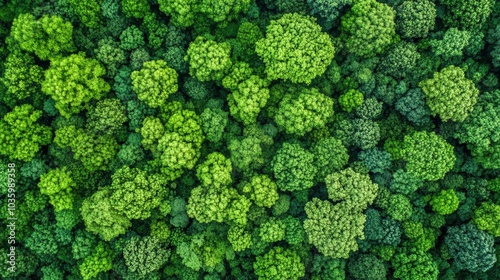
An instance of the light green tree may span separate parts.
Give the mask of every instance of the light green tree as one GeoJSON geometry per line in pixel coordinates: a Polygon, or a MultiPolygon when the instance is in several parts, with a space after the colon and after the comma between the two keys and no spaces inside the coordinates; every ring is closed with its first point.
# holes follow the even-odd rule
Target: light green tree
{"type": "Polygon", "coordinates": [[[321,28],[313,17],[301,15],[296,13],[284,14],[281,18],[271,21],[266,30],[266,37],[256,42],[255,51],[265,63],[266,67],[265,71],[269,79],[274,80],[281,79],[295,83],[303,83],[310,84],[315,77],[322,75],[330,64],[334,56],[334,49],[332,41],[327,33],[322,32],[321,28]]]}

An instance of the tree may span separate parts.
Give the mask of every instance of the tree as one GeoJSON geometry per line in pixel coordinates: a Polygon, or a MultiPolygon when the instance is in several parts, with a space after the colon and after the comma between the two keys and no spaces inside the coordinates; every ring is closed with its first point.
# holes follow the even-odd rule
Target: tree
{"type": "Polygon", "coordinates": [[[28,248],[39,257],[46,258],[53,254],[57,254],[60,249],[64,246],[69,244],[71,240],[71,236],[69,232],[59,228],[52,224],[34,224],[32,232],[26,240],[25,244],[27,248],[28,248]]]}
{"type": "Polygon", "coordinates": [[[234,225],[229,228],[228,233],[228,240],[231,244],[233,248],[236,252],[242,251],[248,248],[252,245],[251,234],[243,227],[234,225]]]}
{"type": "Polygon", "coordinates": [[[496,237],[500,236],[500,205],[494,204],[495,203],[484,202],[475,210],[474,214],[474,218],[473,222],[480,230],[484,230],[496,237]]]}
{"type": "Polygon", "coordinates": [[[444,34],[442,40],[432,40],[429,42],[435,55],[440,56],[446,60],[457,56],[462,57],[464,48],[468,46],[471,38],[471,32],[464,30],[459,30],[456,28],[449,28],[444,34]]]}
{"type": "Polygon", "coordinates": [[[171,17],[171,19],[174,25],[181,28],[185,28],[190,26],[194,24],[195,18],[195,13],[197,6],[198,0],[159,0],[158,3],[160,6],[159,10],[171,17]]]}
{"type": "Polygon", "coordinates": [[[143,32],[137,27],[135,25],[131,25],[121,32],[120,37],[120,47],[125,50],[130,51],[136,50],[145,45],[144,36],[143,32]]]}
{"type": "Polygon", "coordinates": [[[195,219],[201,223],[208,223],[213,221],[221,223],[227,218],[227,212],[226,210],[229,206],[232,196],[234,196],[234,190],[226,187],[221,188],[217,188],[213,186],[203,187],[202,185],[191,190],[191,192],[186,209],[188,216],[195,219]]]}
{"type": "Polygon", "coordinates": [[[237,89],[233,90],[232,94],[228,95],[228,102],[231,115],[236,119],[244,123],[246,126],[256,122],[261,109],[265,106],[269,96],[269,90],[267,89],[268,83],[264,80],[254,75],[252,75],[246,80],[238,84],[237,89]]]}
{"type": "Polygon", "coordinates": [[[461,124],[459,129],[455,132],[455,136],[460,140],[460,143],[466,143],[474,159],[485,168],[500,168],[500,142],[496,139],[497,132],[500,128],[500,91],[483,92],[479,97],[478,102],[469,117],[461,124]]]}
{"type": "Polygon", "coordinates": [[[286,216],[283,220],[283,221],[285,225],[285,235],[284,239],[288,244],[293,245],[301,244],[304,241],[305,237],[305,233],[301,220],[297,218],[295,218],[291,216],[286,216]]]}
{"type": "Polygon", "coordinates": [[[348,151],[341,141],[332,137],[327,137],[319,140],[312,146],[311,151],[314,156],[314,164],[318,170],[317,175],[317,181],[323,181],[326,176],[343,168],[347,163],[349,159],[348,151]]]}
{"type": "Polygon", "coordinates": [[[457,122],[462,122],[471,113],[479,95],[479,91],[471,80],[467,79],[462,69],[455,66],[449,66],[438,72],[434,73],[433,78],[424,80],[419,83],[419,87],[422,89],[426,96],[426,102],[434,116],[438,114],[443,121],[451,120],[457,122]]]}
{"type": "Polygon", "coordinates": [[[101,23],[101,16],[100,18],[101,10],[101,5],[100,0],[78,1],[80,0],[68,0],[68,2],[80,20],[86,27],[91,28],[98,28],[101,23]]]}
{"type": "Polygon", "coordinates": [[[53,206],[56,211],[60,211],[66,209],[73,209],[73,201],[72,188],[76,187],[76,183],[72,180],[71,176],[71,172],[67,171],[66,167],[60,168],[52,169],[47,173],[41,175],[40,181],[38,184],[41,193],[49,196],[50,202],[53,206]]]}
{"type": "Polygon", "coordinates": [[[0,83],[3,83],[6,89],[5,95],[3,97],[3,102],[7,105],[11,106],[19,101],[27,98],[36,96],[40,89],[40,84],[43,79],[43,70],[40,66],[36,65],[33,57],[27,53],[17,50],[12,50],[4,61],[4,68],[5,66],[3,77],[0,78],[0,83]]]}
{"type": "Polygon", "coordinates": [[[396,7],[396,27],[399,33],[405,38],[426,38],[429,32],[435,28],[436,9],[435,4],[428,0],[419,0],[415,1],[405,1],[396,7]]]}
{"type": "Polygon", "coordinates": [[[248,194],[250,199],[258,206],[270,208],[275,204],[278,199],[277,185],[266,175],[254,175],[248,182],[244,184],[242,191],[243,194],[248,194]]]}
{"type": "Polygon", "coordinates": [[[346,202],[334,204],[326,200],[321,200],[314,197],[311,201],[307,202],[304,209],[308,218],[304,222],[304,229],[307,235],[309,242],[315,246],[319,252],[326,256],[330,256],[334,258],[348,258],[351,251],[358,251],[358,245],[356,240],[364,238],[363,230],[366,217],[360,210],[352,207],[346,202]]]}
{"type": "Polygon", "coordinates": [[[473,272],[484,272],[488,270],[493,266],[497,259],[496,258],[494,244],[494,238],[489,234],[478,229],[475,225],[469,224],[464,224],[460,226],[453,226],[448,228],[445,238],[445,243],[448,247],[449,253],[454,260],[454,264],[460,269],[464,269],[473,272]]]}
{"type": "Polygon", "coordinates": [[[446,24],[452,27],[457,27],[461,29],[469,30],[473,30],[482,28],[486,22],[486,21],[493,10],[494,2],[487,0],[478,0],[480,1],[472,0],[459,1],[455,0],[442,0],[438,1],[446,8],[446,13],[444,17],[444,20],[446,24]]]}
{"type": "Polygon", "coordinates": [[[281,220],[274,217],[272,217],[260,224],[259,231],[259,235],[262,241],[271,243],[272,242],[277,242],[283,240],[285,237],[285,231],[286,227],[285,223],[281,220]]]}
{"type": "Polygon", "coordinates": [[[207,159],[202,163],[198,165],[196,173],[197,178],[200,180],[202,186],[214,186],[218,188],[230,185],[232,182],[231,171],[232,173],[232,165],[230,160],[220,153],[214,152],[207,156],[207,159]]]}
{"type": "Polygon", "coordinates": [[[387,210],[387,214],[393,219],[397,221],[404,221],[410,218],[412,214],[413,208],[412,210],[412,205],[409,199],[405,196],[401,194],[394,194],[396,195],[391,195],[389,202],[389,206],[387,210]]]}
{"type": "Polygon", "coordinates": [[[52,97],[56,102],[55,106],[64,117],[68,118],[73,114],[79,113],[83,109],[85,104],[93,99],[101,99],[110,89],[109,84],[101,78],[105,74],[105,70],[96,59],[87,58],[82,54],[73,54],[67,57],[52,60],[49,69],[45,71],[45,79],[42,83],[42,91],[52,97]]]}
{"type": "MultiPolygon", "coordinates": [[[[229,72],[222,80],[222,86],[230,91],[234,91],[238,90],[239,85],[244,82],[250,79],[253,75],[255,71],[251,67],[248,63],[244,62],[235,62],[232,66],[229,72]]],[[[258,76],[251,79],[257,80],[258,76]]],[[[262,83],[269,84],[264,81],[260,81],[262,83]]]]}
{"type": "Polygon", "coordinates": [[[240,12],[245,12],[250,7],[250,1],[248,0],[226,1],[228,0],[214,2],[207,0],[159,0],[160,11],[171,17],[173,24],[181,28],[186,28],[194,24],[197,17],[202,16],[208,18],[217,23],[225,24],[238,16],[240,12]]]}
{"type": "Polygon", "coordinates": [[[417,62],[420,58],[420,54],[417,50],[417,45],[403,41],[402,41],[394,45],[388,52],[386,56],[382,59],[380,64],[378,67],[382,73],[390,75],[398,79],[404,78],[406,76],[417,66],[417,62]]]}
{"type": "Polygon", "coordinates": [[[104,99],[97,102],[95,106],[91,107],[87,114],[87,122],[86,127],[89,132],[96,134],[105,134],[110,135],[114,134],[121,128],[123,124],[127,121],[126,110],[122,103],[117,99],[104,99]]]}
{"type": "Polygon", "coordinates": [[[415,89],[411,89],[402,97],[396,102],[395,106],[396,110],[406,117],[408,120],[417,125],[423,125],[430,122],[430,118],[431,112],[427,105],[426,105],[424,92],[421,89],[417,88],[415,89]]]}
{"type": "Polygon", "coordinates": [[[199,11],[210,19],[217,23],[224,25],[230,21],[237,18],[240,13],[247,11],[250,5],[251,0],[224,0],[215,2],[208,0],[201,0],[199,6],[199,11]]]}
{"type": "Polygon", "coordinates": [[[178,88],[177,82],[178,78],[177,72],[173,69],[167,66],[166,62],[162,60],[155,60],[151,61],[146,61],[140,71],[134,71],[131,73],[132,89],[137,93],[138,99],[145,102],[149,106],[153,108],[157,108],[163,105],[171,94],[177,92],[178,88]]]}
{"type": "Polygon", "coordinates": [[[238,32],[236,37],[236,41],[232,43],[233,45],[233,54],[237,59],[238,61],[242,61],[251,62],[252,57],[255,57],[255,46],[256,42],[263,38],[264,36],[259,26],[254,23],[250,22],[242,22],[238,29],[238,32]]]}
{"type": "Polygon", "coordinates": [[[264,256],[257,256],[256,260],[253,265],[255,275],[257,276],[259,280],[267,280],[280,278],[287,279],[299,279],[305,275],[305,268],[299,255],[291,249],[287,249],[277,246],[268,251],[264,256]]]}
{"type": "MultiPolygon", "coordinates": [[[[106,73],[108,77],[114,77],[117,73],[122,65],[126,63],[126,52],[122,49],[120,47],[119,43],[109,38],[99,40],[97,48],[94,50],[96,58],[105,65],[107,71],[106,73]]],[[[117,85],[113,85],[113,89],[115,89],[117,85]]],[[[127,74],[130,75],[130,73],[127,74]]]]}
{"type": "Polygon", "coordinates": [[[309,6],[311,14],[315,15],[319,15],[321,17],[326,19],[327,21],[332,22],[337,19],[341,12],[344,7],[351,5],[352,1],[350,0],[306,0],[309,6]]]}
{"type": "Polygon", "coordinates": [[[346,266],[346,261],[342,259],[337,259],[330,257],[326,257],[320,254],[314,254],[312,262],[312,268],[310,268],[311,274],[311,279],[315,280],[319,280],[323,279],[327,280],[346,279],[346,274],[345,270],[346,266]]]}
{"type": "Polygon", "coordinates": [[[196,100],[202,100],[206,98],[210,93],[210,92],[206,84],[206,83],[201,82],[196,79],[189,77],[185,82],[183,86],[183,92],[187,94],[190,97],[196,100]]]}
{"type": "Polygon", "coordinates": [[[143,139],[141,142],[144,147],[152,151],[154,158],[153,165],[161,170],[162,175],[166,176],[167,180],[174,180],[180,177],[185,169],[192,169],[200,155],[201,145],[204,139],[203,133],[201,127],[201,121],[198,115],[194,111],[183,109],[181,102],[170,102],[163,106],[161,115],[162,119],[150,117],[144,119],[142,128],[140,130],[143,139]]]}
{"type": "Polygon", "coordinates": [[[419,250],[413,247],[406,245],[392,258],[391,263],[394,269],[394,278],[405,280],[437,280],[439,271],[437,265],[432,258],[430,254],[419,250]]]}
{"type": "Polygon", "coordinates": [[[339,172],[333,173],[326,176],[325,181],[329,199],[335,202],[342,201],[350,207],[362,210],[366,209],[368,205],[370,205],[376,197],[378,189],[378,185],[372,182],[368,175],[357,173],[350,167],[339,172]]]}
{"type": "Polygon", "coordinates": [[[99,273],[108,271],[112,269],[113,252],[111,250],[108,245],[107,246],[104,242],[100,242],[94,249],[92,254],[86,257],[83,262],[79,265],[79,269],[81,276],[84,280],[88,280],[96,277],[99,273]]]}
{"type": "Polygon", "coordinates": [[[272,20],[266,29],[266,37],[256,42],[255,51],[264,62],[266,66],[265,70],[268,78],[272,80],[281,79],[295,83],[303,83],[310,84],[312,79],[323,74],[331,62],[334,56],[334,48],[331,40],[327,33],[321,32],[321,27],[316,23],[314,18],[309,16],[305,16],[295,13],[285,14],[280,18],[276,20],[272,20]]]}
{"type": "Polygon", "coordinates": [[[408,195],[412,193],[423,186],[423,181],[414,175],[403,170],[403,169],[399,169],[392,174],[392,179],[389,186],[390,190],[396,193],[400,193],[406,195],[408,195]]]}
{"type": "Polygon", "coordinates": [[[167,262],[170,255],[170,250],[164,248],[162,242],[155,237],[147,236],[142,238],[137,237],[133,237],[127,240],[123,248],[123,257],[128,268],[132,273],[136,272],[140,275],[144,276],[154,271],[158,270],[167,262]]]}
{"type": "Polygon", "coordinates": [[[208,141],[216,143],[221,141],[223,136],[224,130],[227,125],[228,121],[229,121],[227,112],[221,109],[217,108],[205,108],[203,112],[202,112],[200,116],[202,125],[203,132],[204,132],[208,141]]]}
{"type": "Polygon", "coordinates": [[[41,146],[49,144],[52,137],[52,133],[50,128],[36,123],[38,119],[42,116],[42,111],[36,110],[30,104],[25,104],[20,106],[16,106],[12,111],[4,115],[2,120],[0,120],[0,154],[7,156],[12,160],[14,159],[26,162],[30,161],[40,149],[41,146]]]}
{"type": "Polygon", "coordinates": [[[386,4],[380,3],[374,0],[363,0],[355,3],[347,13],[342,16],[341,23],[342,38],[345,40],[347,50],[351,53],[366,58],[372,57],[386,52],[390,46],[397,41],[394,18],[396,14],[394,10],[386,4]]]}
{"type": "Polygon", "coordinates": [[[392,167],[392,159],[391,154],[385,151],[375,148],[371,148],[373,149],[364,150],[360,152],[358,157],[362,162],[371,172],[376,173],[383,173],[388,170],[392,167]]]}
{"type": "Polygon", "coordinates": [[[73,153],[73,157],[78,160],[80,160],[85,168],[91,171],[104,170],[108,169],[108,164],[112,161],[116,154],[118,149],[118,145],[115,139],[110,135],[98,135],[86,132],[85,129],[77,128],[73,125],[68,126],[64,126],[56,130],[55,134],[54,143],[63,148],[69,147],[73,153]]]}
{"type": "Polygon", "coordinates": [[[362,105],[364,100],[364,98],[363,94],[359,91],[354,89],[351,89],[339,96],[339,104],[343,110],[349,113],[353,110],[362,105]]]}
{"type": "Polygon", "coordinates": [[[317,170],[313,163],[314,161],[314,155],[304,149],[298,144],[294,143],[294,144],[285,142],[282,147],[278,150],[271,163],[278,188],[283,191],[295,191],[307,189],[313,186],[317,170]]]}
{"type": "Polygon", "coordinates": [[[150,11],[150,8],[147,0],[133,1],[135,0],[123,0],[121,1],[122,9],[123,13],[128,17],[140,18],[144,18],[150,11]]]}
{"type": "Polygon", "coordinates": [[[386,279],[387,272],[383,262],[374,255],[372,254],[361,254],[354,257],[348,262],[347,269],[350,275],[356,279],[371,280],[381,280],[386,279]]]}
{"type": "Polygon", "coordinates": [[[403,155],[403,159],[407,162],[406,168],[407,172],[423,180],[433,181],[444,178],[445,174],[453,168],[456,158],[453,151],[453,146],[446,142],[444,139],[433,132],[420,131],[405,136],[403,144],[404,150],[402,151],[403,155]]]}
{"type": "MultiPolygon", "coordinates": [[[[199,157],[199,152],[204,139],[201,127],[201,122],[199,116],[193,111],[181,109],[176,109],[170,116],[165,124],[166,133],[159,139],[157,148],[160,155],[159,158],[160,159],[162,172],[171,180],[178,178],[182,173],[183,168],[192,169],[199,157]]],[[[171,106],[177,106],[173,104],[171,106]]]]}
{"type": "Polygon", "coordinates": [[[317,89],[313,88],[311,89],[304,89],[299,92],[299,94],[287,94],[284,96],[279,104],[278,109],[274,117],[275,121],[279,128],[283,129],[286,133],[296,135],[301,137],[315,128],[320,128],[330,121],[333,115],[333,100],[329,97],[320,93],[317,89]]]}
{"type": "Polygon", "coordinates": [[[352,131],[350,136],[352,143],[356,146],[364,150],[372,148],[376,146],[380,139],[380,128],[377,122],[370,120],[362,119],[359,118],[352,120],[352,131]]]}
{"type": "MultiPolygon", "coordinates": [[[[239,170],[258,169],[265,163],[266,158],[264,157],[265,153],[274,142],[270,136],[264,133],[262,129],[256,125],[252,125],[245,127],[243,137],[230,137],[228,140],[228,147],[233,165],[239,170]]],[[[272,156],[268,154],[269,157],[272,156]]]]}
{"type": "Polygon", "coordinates": [[[127,228],[131,227],[131,222],[125,215],[112,207],[110,198],[111,192],[109,189],[103,189],[96,192],[91,196],[85,199],[82,204],[80,211],[87,230],[88,231],[99,235],[103,240],[108,241],[117,236],[125,233],[127,228]]]}
{"type": "Polygon", "coordinates": [[[63,53],[75,51],[75,47],[73,43],[73,27],[71,23],[63,20],[60,16],[52,15],[54,16],[45,15],[37,20],[30,14],[20,14],[12,23],[11,33],[13,37],[18,43],[21,49],[26,51],[35,53],[41,60],[48,60],[60,57],[63,53]]]}
{"type": "Polygon", "coordinates": [[[123,166],[112,175],[112,183],[110,187],[111,193],[109,198],[111,207],[115,209],[120,215],[124,215],[129,219],[146,219],[150,216],[153,209],[159,206],[163,199],[165,191],[163,187],[166,183],[166,179],[157,174],[147,175],[147,173],[138,169],[132,169],[127,166],[123,166]]]}
{"type": "Polygon", "coordinates": [[[190,43],[187,52],[187,54],[184,59],[189,62],[189,74],[200,81],[204,82],[221,80],[231,67],[232,63],[230,57],[231,47],[229,42],[219,43],[201,36],[198,36],[194,41],[190,43]]]}
{"type": "Polygon", "coordinates": [[[442,215],[446,215],[450,214],[454,212],[458,209],[459,204],[459,200],[454,190],[452,189],[448,189],[446,190],[441,190],[438,194],[434,195],[429,203],[434,211],[442,215]]]}

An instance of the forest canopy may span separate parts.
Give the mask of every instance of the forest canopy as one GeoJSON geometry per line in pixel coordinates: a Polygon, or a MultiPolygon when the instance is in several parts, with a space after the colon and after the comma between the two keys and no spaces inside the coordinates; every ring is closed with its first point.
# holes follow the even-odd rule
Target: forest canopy
{"type": "Polygon", "coordinates": [[[1,279],[84,280],[223,280],[299,280],[499,280],[500,269],[500,1],[489,0],[37,0],[0,0],[0,240],[1,279]]]}

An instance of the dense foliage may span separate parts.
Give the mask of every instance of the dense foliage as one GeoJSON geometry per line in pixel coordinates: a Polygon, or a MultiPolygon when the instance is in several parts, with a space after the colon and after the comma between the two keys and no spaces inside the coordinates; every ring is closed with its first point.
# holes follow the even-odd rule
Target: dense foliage
{"type": "Polygon", "coordinates": [[[500,2],[487,0],[0,0],[0,223],[2,236],[0,280],[89,280],[217,280],[221,279],[252,280],[310,279],[315,280],[500,280],[500,2]]]}

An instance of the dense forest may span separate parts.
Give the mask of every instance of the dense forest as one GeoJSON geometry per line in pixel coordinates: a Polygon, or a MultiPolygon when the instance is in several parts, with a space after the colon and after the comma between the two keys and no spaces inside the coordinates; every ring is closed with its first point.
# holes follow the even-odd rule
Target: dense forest
{"type": "Polygon", "coordinates": [[[0,239],[1,279],[84,280],[220,280],[291,280],[300,279],[323,280],[500,280],[500,49],[500,1],[483,0],[0,0],[0,239]]]}

